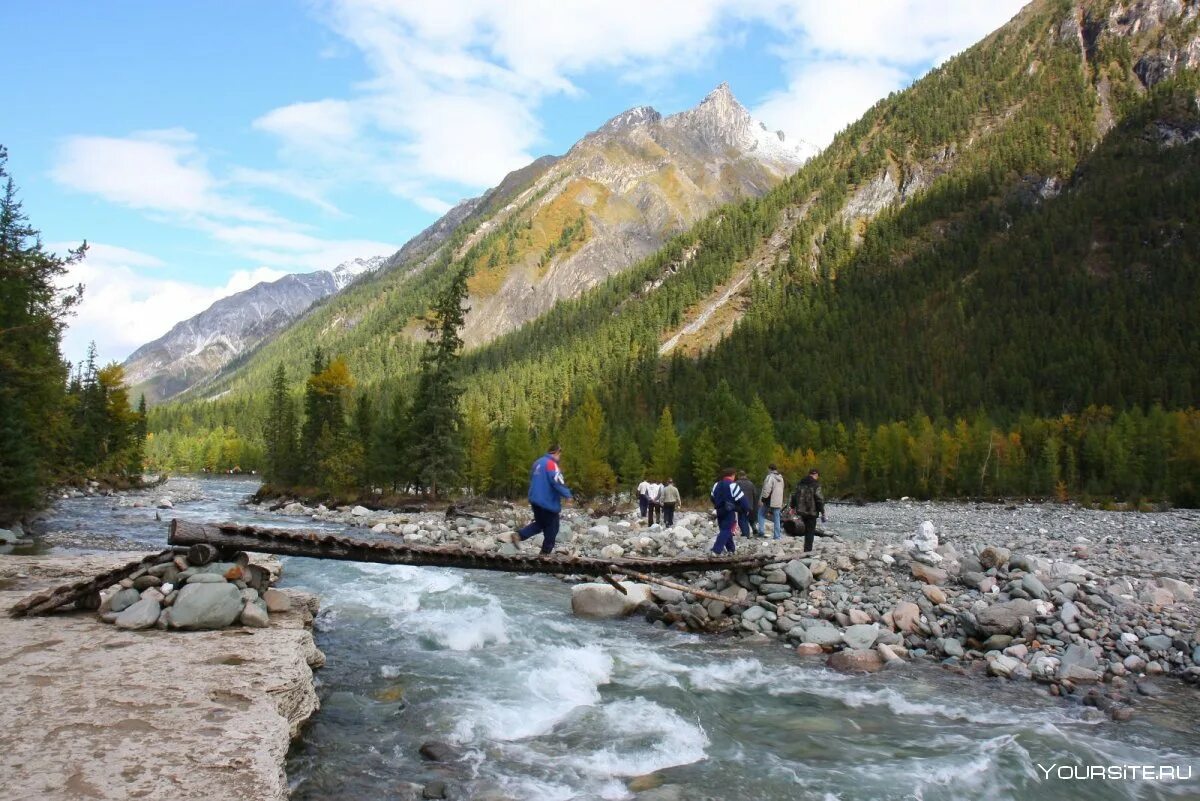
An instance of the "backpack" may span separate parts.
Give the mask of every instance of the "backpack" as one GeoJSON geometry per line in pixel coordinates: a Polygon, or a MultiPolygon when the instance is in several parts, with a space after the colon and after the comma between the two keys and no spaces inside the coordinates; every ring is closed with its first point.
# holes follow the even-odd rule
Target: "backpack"
{"type": "Polygon", "coordinates": [[[809,482],[803,482],[797,486],[794,501],[794,505],[798,514],[812,516],[817,515],[816,495],[815,497],[816,484],[809,482]]]}

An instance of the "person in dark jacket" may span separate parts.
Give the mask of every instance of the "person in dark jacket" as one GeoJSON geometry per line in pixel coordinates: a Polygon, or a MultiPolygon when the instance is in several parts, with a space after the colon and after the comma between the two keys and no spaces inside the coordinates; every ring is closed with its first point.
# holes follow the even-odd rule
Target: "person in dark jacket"
{"type": "Polygon", "coordinates": [[[719,531],[713,549],[713,553],[734,552],[733,529],[738,520],[739,513],[748,513],[750,509],[750,498],[744,494],[735,479],[735,470],[730,467],[722,471],[721,478],[714,484],[710,494],[711,501],[716,511],[719,531]]]}
{"type": "Polygon", "coordinates": [[[532,466],[528,496],[535,520],[517,532],[518,543],[543,532],[541,554],[549,554],[553,551],[560,524],[561,503],[563,499],[569,499],[573,496],[566,484],[558,464],[562,448],[553,444],[546,454],[539,458],[532,466]]]}
{"type": "Polygon", "coordinates": [[[808,552],[812,551],[814,538],[816,531],[816,521],[819,514],[822,522],[826,522],[825,504],[819,480],[819,471],[815,468],[810,470],[807,476],[798,483],[788,505],[797,516],[803,525],[804,551],[808,552]]]}
{"type": "Polygon", "coordinates": [[[748,509],[744,512],[738,511],[738,524],[742,537],[759,536],[759,531],[753,523],[749,506],[758,495],[757,489],[753,482],[745,471],[737,471],[737,483],[743,494],[748,500],[748,509]]]}

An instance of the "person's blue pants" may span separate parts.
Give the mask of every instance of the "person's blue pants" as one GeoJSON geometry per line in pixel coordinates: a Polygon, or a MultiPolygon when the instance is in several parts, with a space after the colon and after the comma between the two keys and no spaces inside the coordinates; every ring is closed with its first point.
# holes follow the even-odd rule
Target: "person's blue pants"
{"type": "Polygon", "coordinates": [[[647,512],[648,500],[645,495],[638,495],[639,513],[639,517],[645,518],[647,512]]]}
{"type": "Polygon", "coordinates": [[[560,524],[560,513],[543,508],[535,504],[531,504],[534,520],[518,531],[519,538],[523,541],[539,533],[543,533],[543,541],[540,552],[547,555],[553,551],[560,524]]]}
{"type": "Polygon", "coordinates": [[[749,537],[753,531],[750,523],[750,517],[749,513],[741,510],[737,511],[737,522],[742,536],[749,537]]]}
{"type": "MultiPolygon", "coordinates": [[[[777,540],[781,538],[782,533],[781,522],[781,508],[772,508],[773,522],[773,538],[777,540]]],[[[758,512],[758,527],[760,534],[765,535],[765,515],[767,507],[765,504],[760,504],[758,512]]]]}
{"type": "Polygon", "coordinates": [[[730,514],[726,516],[719,516],[718,520],[719,532],[713,548],[713,552],[719,554],[725,552],[733,553],[735,550],[733,532],[733,528],[737,521],[737,516],[730,514]]]}

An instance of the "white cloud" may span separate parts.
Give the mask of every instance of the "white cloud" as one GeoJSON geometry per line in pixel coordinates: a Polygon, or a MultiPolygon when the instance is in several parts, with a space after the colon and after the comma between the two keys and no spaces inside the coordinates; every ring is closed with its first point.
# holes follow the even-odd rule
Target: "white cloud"
{"type": "MultiPolygon", "coordinates": [[[[282,271],[264,267],[234,272],[222,286],[212,287],[161,277],[161,260],[151,255],[100,243],[90,243],[87,257],[72,267],[63,280],[64,285],[85,284],[83,299],[64,334],[63,352],[68,359],[77,362],[83,358],[89,342],[95,341],[101,361],[122,361],[136,348],[166,333],[174,324],[203,310],[220,298],[248,288],[261,281],[275,280],[283,275],[282,271]],[[151,273],[140,272],[144,268],[151,268],[151,273]]],[[[51,250],[65,251],[68,245],[50,245],[51,250]]]]}
{"type": "Polygon", "coordinates": [[[137,209],[161,212],[185,218],[206,216],[264,222],[278,222],[279,218],[270,212],[222,194],[196,146],[194,135],[182,128],[156,131],[143,131],[126,138],[83,136],[70,137],[61,144],[51,174],[52,178],[63,186],[137,209]]]}
{"type": "Polygon", "coordinates": [[[301,272],[332,268],[343,262],[356,258],[365,258],[381,255],[389,255],[399,249],[396,244],[369,240],[328,240],[293,230],[258,226],[217,226],[210,227],[209,232],[215,240],[229,246],[232,251],[261,265],[285,269],[291,272],[301,272]]]}
{"type": "Polygon", "coordinates": [[[543,140],[537,109],[549,95],[579,93],[578,82],[596,70],[619,70],[629,81],[669,75],[704,63],[718,47],[742,41],[746,22],[772,26],[781,39],[772,51],[783,61],[788,84],[765,99],[757,110],[771,125],[821,144],[888,92],[903,86],[912,72],[962,49],[1011,17],[1024,1],[890,0],[840,4],[819,0],[581,0],[570,2],[463,0],[452,3],[421,3],[404,0],[325,0],[318,7],[328,25],[363,56],[372,76],[348,97],[317,99],[276,108],[256,120],[254,126],[279,138],[282,156],[304,165],[315,160],[347,181],[373,181],[431,211],[449,207],[438,194],[492,186],[508,171],[528,163],[543,140]]]}
{"type": "Polygon", "coordinates": [[[881,64],[866,62],[818,62],[796,72],[786,89],[771,94],[752,112],[771,129],[781,129],[794,136],[822,147],[827,144],[838,131],[857,118],[881,98],[905,85],[907,77],[900,69],[881,64]]]}

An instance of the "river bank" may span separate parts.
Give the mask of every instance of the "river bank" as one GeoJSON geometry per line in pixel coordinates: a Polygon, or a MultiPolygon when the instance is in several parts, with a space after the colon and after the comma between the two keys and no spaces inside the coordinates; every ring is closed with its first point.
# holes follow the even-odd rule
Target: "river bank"
{"type": "MultiPolygon", "coordinates": [[[[789,644],[801,657],[821,659],[841,670],[874,671],[904,660],[931,662],[953,671],[1016,682],[1014,691],[1071,696],[1118,719],[1128,719],[1140,698],[1163,692],[1160,684],[1168,678],[1200,683],[1200,607],[1195,597],[1200,561],[1200,515],[1188,510],[1153,513],[1114,512],[1049,504],[966,504],[905,502],[831,508],[834,520],[811,554],[803,554],[800,540],[739,538],[737,547],[779,556],[760,570],[694,577],[690,586],[731,599],[729,604],[661,587],[623,599],[608,584],[588,587],[589,609],[642,616],[660,628],[723,633],[789,644]]],[[[284,516],[365,529],[375,536],[428,544],[449,544],[502,553],[536,549],[539,539],[517,546],[511,532],[526,521],[523,508],[499,504],[478,505],[473,516],[371,510],[361,506],[333,509],[275,502],[262,506],[284,516]]],[[[701,554],[710,546],[714,525],[705,513],[682,512],[673,527],[647,526],[628,511],[599,516],[575,509],[566,511],[558,551],[583,556],[675,557],[701,554]]]]}
{"type": "MultiPolygon", "coordinates": [[[[777,801],[965,801],[1077,799],[1083,783],[1045,776],[1037,767],[1109,764],[1190,766],[1200,778],[1200,696],[1174,681],[1151,679],[1164,693],[1140,698],[1133,719],[1119,722],[1094,707],[1048,696],[1048,685],[943,669],[937,659],[917,657],[876,673],[840,673],[825,666],[827,656],[800,658],[787,636],[753,635],[729,614],[729,634],[703,634],[634,618],[582,619],[571,611],[572,588],[551,577],[287,558],[280,586],[319,595],[322,604],[311,634],[329,661],[315,676],[321,704],[287,754],[286,773],[293,801],[339,801],[350,798],[409,801],[439,787],[446,798],[500,801],[684,801],[690,799],[777,801]],[[453,747],[451,760],[436,763],[421,756],[421,747],[434,739],[453,747]]],[[[154,493],[59,500],[33,532],[37,550],[71,557],[117,549],[160,550],[171,517],[344,532],[343,513],[281,516],[242,503],[258,486],[247,478],[175,478],[154,493]],[[156,508],[164,496],[174,509],[156,508]]],[[[896,547],[928,518],[958,547],[957,536],[1038,536],[1038,527],[1070,537],[1117,532],[1130,548],[1146,540],[1175,548],[1148,524],[1156,519],[1187,542],[1189,521],[1139,515],[1093,518],[1063,507],[1030,508],[1009,521],[1004,507],[882,505],[831,508],[829,528],[848,544],[867,538],[896,547]]],[[[1200,781],[1087,782],[1091,801],[1150,801],[1196,797],[1200,781]]],[[[580,545],[656,539],[627,520],[574,517],[580,545]],[[585,533],[594,525],[608,525],[608,535],[585,533]]],[[[443,511],[428,518],[428,528],[504,549],[506,523],[485,532],[469,518],[446,520],[443,511]]],[[[411,536],[427,525],[424,517],[399,515],[379,534],[359,525],[354,536],[411,536]]],[[[694,548],[709,545],[707,522],[694,521],[694,548]]],[[[526,508],[516,507],[510,516],[523,525],[526,508]]],[[[821,558],[834,540],[817,541],[821,558]]]]}
{"type": "MultiPolygon", "coordinates": [[[[291,741],[319,706],[312,671],[325,662],[310,630],[318,599],[310,594],[288,589],[294,611],[272,614],[267,629],[235,628],[210,632],[126,631],[103,624],[93,612],[78,611],[16,620],[0,613],[0,692],[6,703],[0,707],[0,773],[5,777],[0,796],[6,799],[150,798],[207,799],[218,796],[275,801],[289,796],[284,763],[291,741]]],[[[0,612],[34,591],[94,575],[146,555],[142,552],[120,552],[97,555],[0,556],[0,612]]]]}

